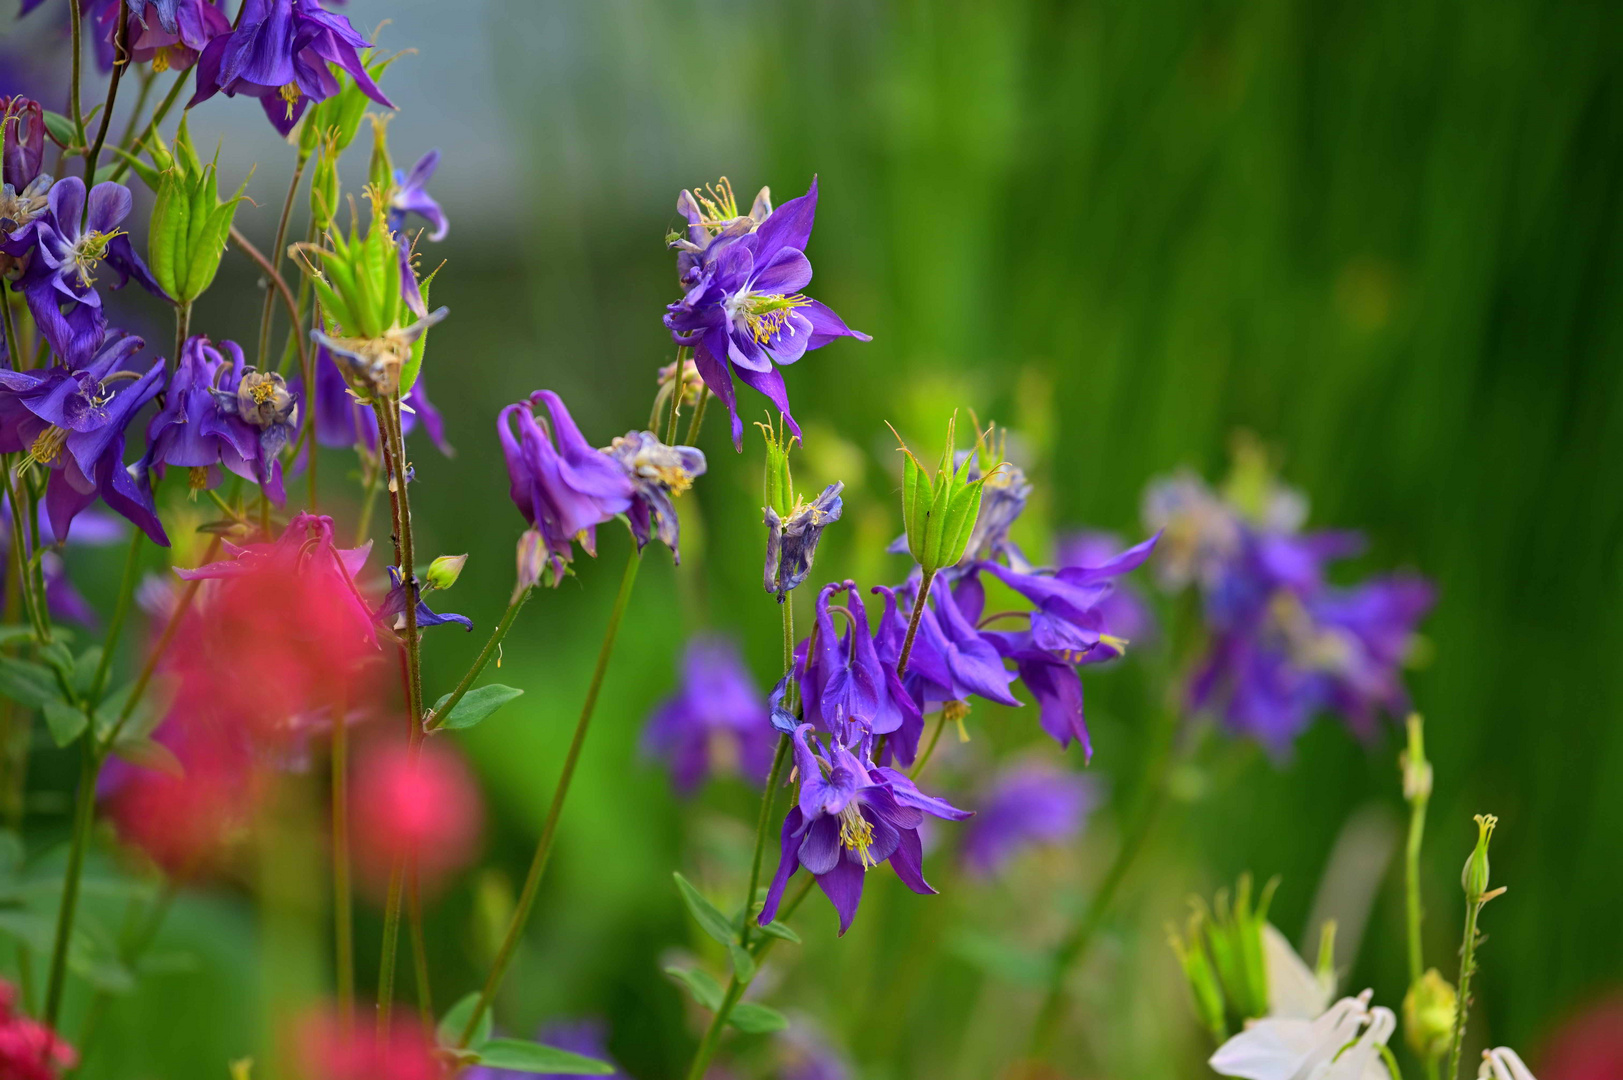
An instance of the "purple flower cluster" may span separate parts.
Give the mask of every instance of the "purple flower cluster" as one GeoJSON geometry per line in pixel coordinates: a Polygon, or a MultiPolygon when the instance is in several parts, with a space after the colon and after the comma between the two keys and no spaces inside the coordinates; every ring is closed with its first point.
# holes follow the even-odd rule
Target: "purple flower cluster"
{"type": "Polygon", "coordinates": [[[766,395],[798,436],[779,366],[791,365],[808,352],[843,336],[868,341],[870,336],[851,329],[827,306],[799,292],[812,280],[812,266],[804,253],[815,219],[817,187],[815,177],[807,194],[772,209],[767,189],[762,189],[749,214],[740,214],[727,181],[699,195],[683,190],[676,206],[688,223],[686,231],[672,236],[684,297],[669,305],[663,322],[679,345],[691,347],[700,376],[729,411],[735,447],[742,447],[742,424],[737,409],[734,377],[766,395]]]}
{"type": "Polygon", "coordinates": [[[624,513],[640,549],[655,535],[677,555],[679,538],[677,517],[671,499],[686,490],[706,469],[705,455],[694,447],[668,446],[648,432],[630,432],[602,450],[593,448],[581,433],[561,399],[552,391],[542,390],[500,411],[497,427],[510,480],[510,497],[544,545],[553,585],[562,580],[576,544],[595,558],[596,527],[624,513]],[[547,413],[543,419],[536,411],[543,406],[547,413]]]}
{"type": "Polygon", "coordinates": [[[1028,848],[1065,842],[1077,835],[1098,799],[1095,783],[1089,777],[1036,762],[1006,768],[985,792],[976,818],[966,834],[961,853],[965,868],[978,877],[994,877],[1015,857],[1028,848]]]}
{"type": "Polygon", "coordinates": [[[1165,530],[1167,541],[1159,568],[1161,584],[1174,589],[1193,584],[1200,592],[1210,644],[1189,688],[1192,707],[1216,711],[1233,730],[1256,738],[1276,754],[1283,754],[1320,711],[1338,713],[1358,734],[1373,734],[1379,713],[1397,716],[1408,712],[1409,700],[1400,675],[1419,622],[1434,604],[1434,588],[1422,577],[1404,573],[1375,576],[1347,589],[1328,583],[1327,565],[1361,551],[1360,535],[1341,531],[1300,531],[1306,516],[1306,500],[1268,477],[1244,483],[1231,481],[1221,495],[1192,474],[1182,473],[1150,485],[1143,505],[1147,523],[1165,530]]]}
{"type": "Polygon", "coordinates": [[[733,642],[724,638],[700,637],[689,643],[683,661],[681,683],[676,694],[657,708],[642,735],[643,752],[666,762],[678,793],[690,795],[716,770],[731,764],[748,780],[763,784],[772,765],[775,737],[768,720],[768,702],[754,684],[733,642]]]}

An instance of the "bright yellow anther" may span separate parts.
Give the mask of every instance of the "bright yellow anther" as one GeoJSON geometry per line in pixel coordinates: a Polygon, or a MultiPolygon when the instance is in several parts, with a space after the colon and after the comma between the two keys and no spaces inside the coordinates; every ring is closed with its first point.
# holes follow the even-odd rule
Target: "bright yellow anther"
{"type": "Polygon", "coordinates": [[[878,865],[870,852],[873,842],[873,830],[871,825],[861,814],[855,802],[848,802],[839,814],[840,822],[840,841],[845,850],[856,851],[864,870],[878,865]]]}
{"type": "Polygon", "coordinates": [[[301,100],[302,92],[297,83],[291,82],[279,87],[279,94],[286,104],[286,115],[288,120],[292,120],[294,107],[301,100]]]}
{"type": "Polygon", "coordinates": [[[52,425],[44,429],[34,440],[23,462],[24,466],[35,464],[49,466],[55,462],[62,450],[69,432],[65,429],[52,425]]]}
{"type": "Polygon", "coordinates": [[[171,68],[170,46],[161,46],[155,50],[151,62],[153,74],[162,74],[171,68]]]}

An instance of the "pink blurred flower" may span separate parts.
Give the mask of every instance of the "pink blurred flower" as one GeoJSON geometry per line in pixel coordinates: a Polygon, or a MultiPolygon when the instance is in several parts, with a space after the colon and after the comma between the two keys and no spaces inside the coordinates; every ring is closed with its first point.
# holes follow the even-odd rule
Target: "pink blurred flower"
{"type": "Polygon", "coordinates": [[[181,765],[181,775],[155,767],[143,767],[115,760],[103,772],[101,787],[117,832],[124,842],[140,849],[172,876],[185,879],[206,868],[247,825],[263,784],[245,743],[230,732],[204,724],[190,723],[184,714],[172,714],[159,736],[181,765]]]}
{"type": "Polygon", "coordinates": [[[33,1019],[15,1013],[16,989],[10,984],[0,979],[0,1076],[8,1080],[56,1080],[62,1070],[73,1068],[77,1063],[77,1055],[73,1048],[48,1028],[33,1019]]]}
{"type": "Polygon", "coordinates": [[[297,1053],[305,1080],[441,1080],[447,1073],[434,1053],[434,1043],[429,1034],[403,1017],[391,1025],[388,1034],[380,1037],[371,1023],[359,1017],[346,1026],[333,1012],[313,1015],[300,1025],[297,1037],[297,1053]]]}
{"type": "Polygon", "coordinates": [[[1551,1040],[1538,1073],[1540,1080],[1616,1080],[1623,1075],[1623,995],[1615,995],[1592,1005],[1567,1022],[1551,1040]]]}
{"type": "Polygon", "coordinates": [[[386,882],[393,862],[415,850],[421,887],[430,891],[473,860],[483,823],[483,809],[477,786],[462,759],[443,741],[424,742],[415,752],[401,742],[383,742],[362,748],[350,797],[357,864],[364,878],[377,887],[386,882]]]}

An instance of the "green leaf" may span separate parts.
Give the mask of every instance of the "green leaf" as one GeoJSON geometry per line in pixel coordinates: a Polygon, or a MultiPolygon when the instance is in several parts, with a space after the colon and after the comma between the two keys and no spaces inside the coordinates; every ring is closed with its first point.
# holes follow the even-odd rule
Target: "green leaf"
{"type": "MultiPolygon", "coordinates": [[[[456,730],[468,729],[480,723],[501,707],[524,693],[523,689],[497,684],[487,684],[467,692],[450,712],[436,725],[445,729],[456,730]]],[[[438,719],[440,709],[452,695],[446,694],[440,698],[433,708],[438,719]]]]}
{"type": "Polygon", "coordinates": [[[599,1060],[568,1051],[520,1040],[502,1038],[484,1043],[478,1050],[479,1063],[489,1067],[525,1072],[570,1075],[611,1075],[616,1071],[614,1066],[599,1060]]]}
{"type": "MultiPolygon", "coordinates": [[[[471,992],[461,999],[447,1011],[437,1027],[440,1044],[447,1047],[457,1046],[480,997],[480,992],[471,992]]],[[[482,1016],[469,1045],[477,1049],[491,1037],[493,1021],[491,1009],[487,1008],[482,1016]]]]}
{"type": "Polygon", "coordinates": [[[716,980],[706,972],[700,969],[684,969],[673,967],[664,968],[665,974],[684,985],[697,1003],[713,1012],[719,1008],[723,997],[723,990],[716,980]]]}
{"type": "Polygon", "coordinates": [[[95,645],[90,647],[75,660],[72,674],[71,683],[76,693],[82,695],[89,694],[103,655],[103,646],[95,645]]]}
{"type": "Polygon", "coordinates": [[[747,984],[752,981],[757,972],[757,965],[748,950],[733,942],[728,948],[735,976],[741,984],[747,984]]]}
{"type": "Polygon", "coordinates": [[[54,741],[58,747],[66,747],[75,741],[84,731],[88,724],[88,718],[83,710],[59,700],[54,699],[45,701],[42,707],[47,724],[54,741]]]}
{"type": "Polygon", "coordinates": [[[60,146],[68,147],[76,144],[77,135],[73,123],[67,116],[47,110],[44,110],[44,120],[47,131],[52,139],[60,146]]]}
{"type": "Polygon", "coordinates": [[[794,944],[801,944],[802,940],[798,934],[784,923],[775,920],[759,928],[764,932],[794,944]]]}
{"type": "Polygon", "coordinates": [[[10,657],[0,657],[0,696],[5,696],[26,707],[38,709],[43,707],[47,701],[63,702],[55,675],[43,665],[10,657]]]}
{"type": "Polygon", "coordinates": [[[40,647],[39,652],[40,658],[62,675],[65,680],[71,680],[75,662],[72,652],[61,640],[54,640],[40,647]]]}
{"type": "Polygon", "coordinates": [[[40,912],[16,909],[0,909],[0,934],[25,944],[39,954],[48,956],[53,948],[55,936],[55,918],[40,912]]]}
{"type": "Polygon", "coordinates": [[[747,1002],[736,1003],[728,1017],[728,1023],[744,1034],[764,1034],[785,1030],[788,1026],[788,1020],[784,1015],[775,1010],[763,1005],[747,1002]]]}
{"type": "Polygon", "coordinates": [[[0,625],[0,646],[6,645],[16,641],[33,640],[33,632],[32,627],[16,625],[0,625]]]}
{"type": "Polygon", "coordinates": [[[162,744],[145,737],[126,738],[119,739],[112,748],[112,753],[124,760],[139,767],[151,769],[178,778],[184,777],[185,771],[183,765],[170,749],[162,744]]]}
{"type": "Polygon", "coordinates": [[[732,944],[735,939],[730,921],[681,874],[677,871],[673,876],[684,901],[690,912],[707,934],[723,945],[732,944]]]}

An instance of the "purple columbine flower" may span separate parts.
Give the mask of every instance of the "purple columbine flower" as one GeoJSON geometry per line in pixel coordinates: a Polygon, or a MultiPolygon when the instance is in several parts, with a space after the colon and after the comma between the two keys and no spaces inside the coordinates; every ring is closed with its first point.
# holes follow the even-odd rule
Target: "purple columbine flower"
{"type": "Polygon", "coordinates": [[[787,520],[781,519],[774,508],[769,506],[764,509],[764,521],[768,530],[763,586],[767,592],[776,595],[780,603],[809,576],[823,529],[841,518],[843,482],[837,482],[830,485],[809,504],[797,501],[787,520]]]}
{"type": "Polygon", "coordinates": [[[217,347],[201,334],[187,340],[168,386],[164,405],[147,426],[147,450],[140,467],[161,477],[168,466],[189,469],[189,486],[193,492],[218,485],[221,468],[261,485],[278,505],[284,502],[279,451],[293,434],[297,406],[278,376],[261,374],[246,365],[241,348],[229,339],[217,347]]]}
{"type": "Polygon", "coordinates": [[[268,118],[281,135],[289,134],[310,102],[325,100],[341,89],[328,64],[336,64],[346,70],[369,98],[390,109],[395,107],[374,83],[357,51],[371,47],[345,17],[325,11],[317,0],[245,0],[234,29],[211,40],[197,62],[197,89],[187,107],[194,106],[222,91],[228,96],[243,94],[259,98],[268,118]]]}
{"type": "Polygon", "coordinates": [[[47,213],[35,216],[28,224],[10,234],[4,244],[7,254],[18,257],[34,252],[18,284],[38,325],[58,357],[75,366],[101,343],[107,325],[93,275],[102,262],[117,275],[116,289],[133,277],[157,297],[168,298],[130,244],[128,234],[118,228],[133,207],[129,189],[114,182],[101,182],[89,191],[88,214],[81,228],[81,214],[87,204],[84,182],[76,176],[57,181],[49,190],[47,213]]]}
{"type": "Polygon", "coordinates": [[[693,347],[695,364],[705,382],[729,410],[735,447],[742,448],[742,424],[737,411],[733,375],[769,397],[797,436],[779,366],[795,363],[804,353],[844,336],[870,341],[870,336],[850,329],[830,308],[799,293],[812,280],[811,266],[804,253],[815,215],[817,186],[815,177],[807,194],[772,210],[752,231],[741,232],[735,209],[729,221],[694,220],[695,206],[688,192],[677,206],[690,220],[690,240],[681,241],[683,256],[694,256],[693,230],[716,233],[702,253],[680,264],[685,296],[668,307],[664,322],[678,344],[693,347]]]}
{"type": "Polygon", "coordinates": [[[230,18],[211,0],[133,0],[129,5],[129,38],[132,62],[151,63],[154,74],[170,70],[184,70],[196,63],[201,53],[213,39],[232,30],[230,18]]]}
{"type": "MultiPolygon", "coordinates": [[[[1104,624],[1113,635],[1139,643],[1155,632],[1155,617],[1148,601],[1139,590],[1127,582],[1117,580],[1114,591],[1104,597],[1099,606],[1104,624]]],[[[1092,530],[1081,530],[1059,538],[1055,559],[1060,568],[1099,566],[1115,558],[1125,550],[1125,546],[1115,534],[1092,530]]]]}
{"type": "Polygon", "coordinates": [[[165,362],[158,360],[144,373],[123,370],[123,364],[144,346],[142,339],[112,331],[81,371],[59,365],[35,371],[0,370],[0,452],[27,453],[22,467],[38,466],[50,469],[45,504],[55,536],[67,540],[73,519],[100,496],[109,507],[145,531],[157,543],[166,547],[169,541],[156,514],[149,485],[133,477],[123,462],[126,430],[138,411],[161,390],[165,362]]]}
{"type": "MultiPolygon", "coordinates": [[[[374,621],[398,633],[407,629],[405,613],[407,587],[397,566],[387,566],[391,587],[373,617],[374,621]]],[[[432,611],[423,599],[420,581],[413,575],[411,590],[416,598],[416,624],[419,631],[425,628],[451,623],[463,626],[465,630],[473,630],[472,619],[462,615],[451,613],[440,614],[432,611]]]]}
{"type": "Polygon", "coordinates": [[[782,829],[780,862],[757,921],[763,926],[775,919],[787,881],[802,867],[812,874],[837,911],[842,935],[849,927],[859,904],[866,871],[888,860],[904,884],[921,895],[937,892],[922,877],[922,845],[917,831],[926,814],[949,820],[963,820],[973,815],[920,792],[905,774],[866,762],[836,742],[814,751],[808,740],[813,726],[803,723],[794,734],[796,768],[801,781],[798,804],[788,812],[782,829]]]}
{"type": "Polygon", "coordinates": [[[427,153],[406,173],[398,169],[394,170],[394,189],[391,196],[388,218],[389,229],[393,232],[403,236],[407,215],[414,213],[426,220],[431,228],[428,239],[435,242],[443,240],[448,232],[448,221],[438,202],[428,194],[427,187],[440,161],[440,152],[435,148],[427,153]]]}
{"type": "Polygon", "coordinates": [[[683,658],[681,682],[675,695],[659,706],[642,734],[643,753],[665,761],[678,794],[691,795],[721,762],[735,763],[741,774],[756,784],[763,783],[770,770],[777,738],[769,721],[767,704],[746,669],[733,641],[717,637],[700,637],[690,643],[683,658]]]}
{"type": "MultiPolygon", "coordinates": [[[[32,244],[32,229],[14,244],[11,238],[47,212],[52,178],[40,172],[46,130],[40,103],[20,96],[0,98],[0,124],[3,128],[3,148],[0,152],[0,276],[14,278],[32,244]]],[[[0,338],[0,360],[8,357],[8,344],[0,338]]]]}
{"type": "Polygon", "coordinates": [[[640,551],[654,534],[671,550],[674,560],[679,563],[679,519],[671,498],[691,488],[694,478],[706,472],[706,460],[702,451],[694,447],[665,445],[648,431],[633,431],[615,439],[603,453],[619,464],[632,484],[634,496],[626,515],[640,551]]]}
{"type": "Polygon", "coordinates": [[[981,809],[966,833],[961,853],[966,867],[974,876],[994,877],[1019,853],[1034,846],[1059,844],[1076,837],[1098,800],[1096,786],[1089,777],[1038,762],[1009,767],[999,774],[983,798],[981,809]]]}
{"type": "MultiPolygon", "coordinates": [[[[796,650],[796,677],[802,692],[805,720],[844,745],[853,745],[906,728],[923,727],[919,707],[896,673],[894,662],[881,659],[856,582],[829,583],[818,593],[813,634],[796,650]],[[846,593],[846,606],[838,609],[846,618],[846,633],[837,636],[831,613],[831,597],[838,592],[846,593]]],[[[913,755],[907,752],[902,760],[910,764],[913,755]]]]}
{"type": "Polygon", "coordinates": [[[540,531],[549,551],[553,586],[562,580],[577,540],[588,554],[595,556],[595,527],[630,509],[641,493],[619,460],[592,447],[581,434],[559,396],[543,389],[532,394],[528,400],[505,407],[498,417],[498,431],[510,480],[510,496],[526,521],[540,531]],[[538,422],[535,409],[544,403],[550,417],[550,432],[538,422]]]}

